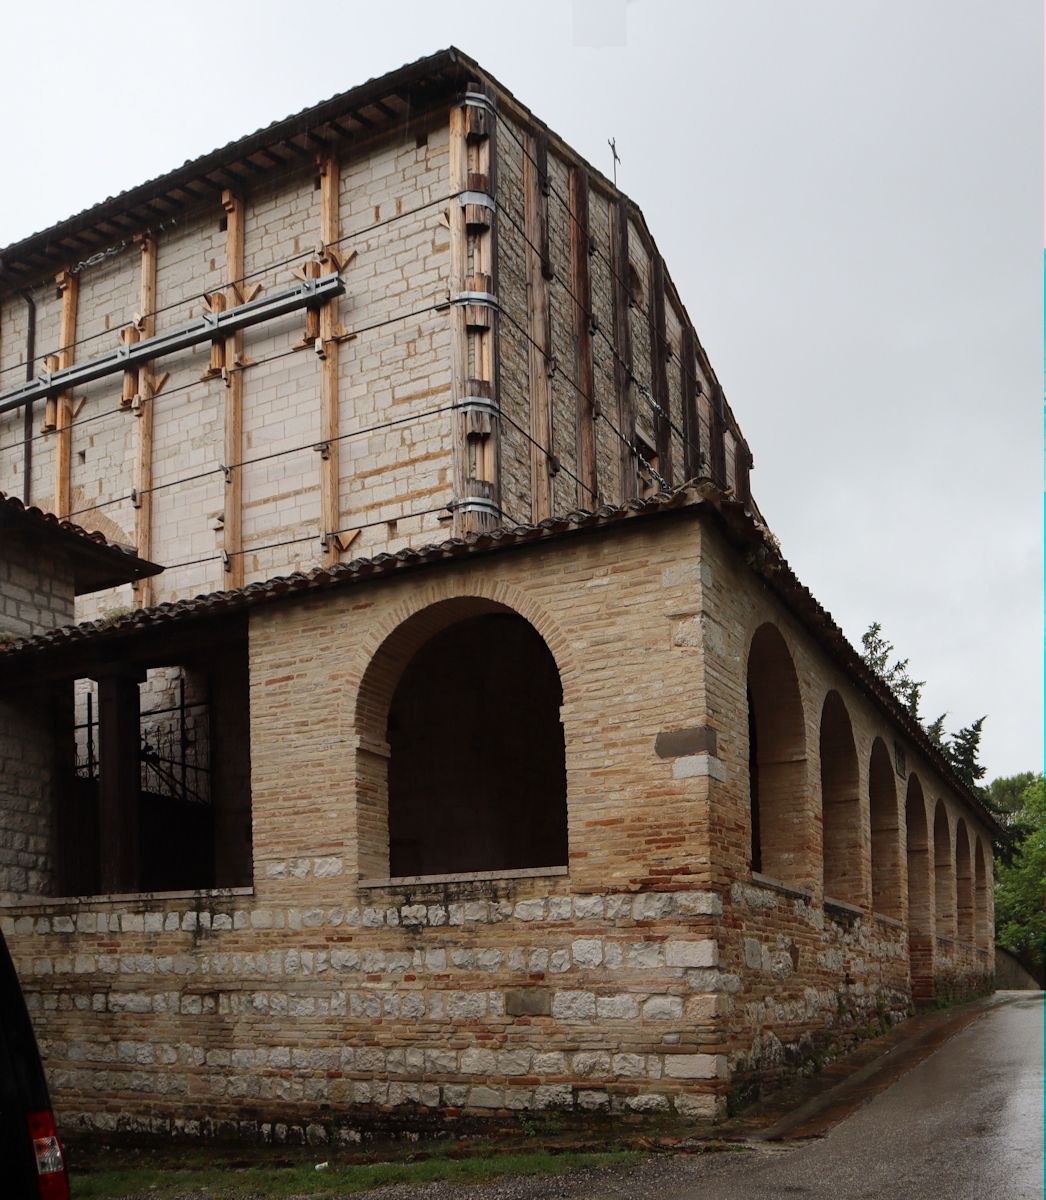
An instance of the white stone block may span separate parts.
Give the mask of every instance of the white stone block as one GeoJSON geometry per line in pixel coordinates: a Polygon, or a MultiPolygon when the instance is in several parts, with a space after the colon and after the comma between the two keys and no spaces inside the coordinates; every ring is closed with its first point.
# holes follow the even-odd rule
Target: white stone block
{"type": "Polygon", "coordinates": [[[710,967],[718,964],[718,947],[716,942],[710,939],[694,941],[669,940],[665,944],[665,963],[671,967],[710,967]]]}

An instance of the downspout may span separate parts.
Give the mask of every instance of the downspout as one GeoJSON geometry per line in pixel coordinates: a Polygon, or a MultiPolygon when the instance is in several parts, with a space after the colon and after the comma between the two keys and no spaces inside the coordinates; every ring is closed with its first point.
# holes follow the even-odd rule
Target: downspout
{"type": "MultiPolygon", "coordinates": [[[[23,426],[23,476],[22,499],[25,505],[30,505],[33,432],[33,402],[29,401],[24,407],[23,426]]],[[[26,382],[31,382],[34,377],[36,330],[36,305],[30,293],[26,291],[21,293],[27,307],[26,362],[26,382]]]]}

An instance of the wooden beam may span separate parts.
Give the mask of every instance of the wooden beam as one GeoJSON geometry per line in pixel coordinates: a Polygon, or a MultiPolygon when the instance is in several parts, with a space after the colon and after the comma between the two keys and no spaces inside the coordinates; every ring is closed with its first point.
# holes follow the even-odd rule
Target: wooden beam
{"type": "MultiPolygon", "coordinates": [[[[453,197],[466,190],[468,177],[468,154],[465,109],[457,103],[451,107],[449,117],[449,180],[451,199],[448,211],[450,292],[452,296],[464,290],[468,267],[468,243],[465,211],[453,197]]],[[[468,367],[468,337],[465,319],[465,307],[461,304],[452,304],[450,310],[451,332],[451,381],[453,403],[459,404],[467,393],[468,367]]],[[[467,496],[470,471],[470,459],[466,415],[456,412],[452,417],[454,428],[452,442],[454,497],[458,501],[467,496]]],[[[464,523],[455,511],[454,528],[456,533],[462,532],[464,523]]]]}
{"type": "MultiPolygon", "coordinates": [[[[497,435],[490,417],[471,424],[470,433],[473,439],[472,471],[476,496],[496,501],[499,496],[497,435]]],[[[466,109],[466,139],[468,146],[468,174],[486,178],[488,188],[493,190],[496,171],[492,132],[493,120],[485,109],[470,107],[466,109]],[[476,120],[481,117],[485,120],[477,132],[476,120]]],[[[475,378],[479,385],[476,390],[497,401],[493,391],[496,374],[496,310],[486,308],[483,314],[487,320],[477,322],[470,332],[475,378]]],[[[494,227],[492,223],[474,228],[470,235],[475,276],[469,286],[474,287],[482,279],[478,289],[494,292],[496,267],[494,256],[494,227]]],[[[496,519],[481,517],[471,523],[478,529],[498,524],[496,519]]]]}
{"type": "MultiPolygon", "coordinates": [[[[497,342],[497,314],[492,306],[478,302],[451,304],[451,368],[453,397],[456,404],[478,399],[481,403],[454,415],[453,452],[454,480],[454,528],[457,535],[490,528],[499,524],[500,499],[496,410],[498,365],[497,342]]],[[[492,293],[495,286],[494,222],[469,226],[467,210],[459,203],[458,194],[469,189],[471,179],[485,178],[487,187],[492,189],[496,165],[487,110],[457,102],[450,112],[450,180],[452,196],[449,209],[451,298],[462,292],[492,293]]]]}
{"type": "Polygon", "coordinates": [[[740,439],[738,431],[735,431],[735,488],[736,498],[745,505],[749,505],[751,498],[750,473],[753,463],[753,458],[750,450],[746,443],[740,439]]]}
{"type": "Polygon", "coordinates": [[[713,389],[710,414],[711,442],[710,450],[712,478],[718,487],[725,489],[727,485],[726,474],[725,439],[725,402],[721,386],[716,384],[713,389]]]}
{"type": "MultiPolygon", "coordinates": [[[[135,476],[135,537],[137,552],[141,558],[152,559],[152,489],[153,403],[156,387],[152,363],[139,367],[136,403],[132,405],[137,421],[135,476]]],[[[154,336],[156,331],[155,311],[156,307],[157,243],[148,235],[140,237],[140,334],[146,337],[154,336]]],[[[133,584],[139,607],[149,608],[154,600],[153,579],[145,578],[133,584]]]]}
{"type": "Polygon", "coordinates": [[[656,252],[650,257],[648,315],[651,373],[651,395],[656,406],[653,421],[658,462],[658,471],[670,488],[673,480],[671,445],[670,397],[667,374],[667,344],[665,302],[665,276],[663,259],[656,252]]]}
{"type": "Polygon", "coordinates": [[[633,354],[630,322],[628,232],[628,202],[622,197],[612,203],[611,210],[611,258],[615,361],[614,368],[615,384],[618,406],[618,429],[628,444],[622,443],[620,453],[622,500],[626,501],[635,497],[638,490],[637,464],[631,446],[635,437],[635,406],[632,388],[633,354]]]}
{"type": "MultiPolygon", "coordinates": [[[[71,509],[71,462],[73,407],[72,392],[65,392],[58,397],[55,418],[56,433],[54,510],[59,519],[68,519],[71,509]]],[[[79,276],[63,271],[56,276],[56,283],[62,300],[59,341],[58,368],[65,369],[73,365],[76,334],[79,282],[79,276]]]]}
{"type": "MultiPolygon", "coordinates": [[[[243,438],[243,332],[238,332],[226,339],[224,356],[226,391],[224,457],[226,476],[223,533],[226,580],[228,588],[242,588],[244,581],[244,557],[242,551],[242,478],[243,438]]],[[[223,194],[222,201],[227,220],[226,237],[227,305],[231,307],[238,303],[236,288],[245,273],[245,205],[242,197],[226,190],[223,194]]]]}
{"type": "Polygon", "coordinates": [[[698,388],[696,359],[697,355],[696,336],[692,326],[687,321],[682,325],[681,366],[682,426],[684,438],[684,474],[687,480],[698,478],[703,472],[700,423],[697,402],[698,388]]]}
{"type": "MultiPolygon", "coordinates": [[[[341,551],[337,531],[340,525],[339,385],[338,299],[334,298],[324,305],[319,314],[320,394],[320,439],[325,448],[321,455],[320,471],[321,511],[321,536],[326,563],[332,564],[339,561],[341,551]]],[[[337,244],[340,239],[340,166],[336,156],[327,153],[319,158],[321,238],[324,246],[323,259],[325,271],[337,270],[340,263],[337,244]]]]}
{"type": "Polygon", "coordinates": [[[577,384],[576,450],[579,480],[577,502],[581,509],[594,509],[598,503],[598,483],[594,425],[596,413],[592,340],[593,334],[590,270],[589,199],[588,172],[574,165],[569,172],[569,203],[573,218],[570,223],[571,264],[573,303],[575,363],[575,380],[577,384]]]}
{"type": "Polygon", "coordinates": [[[524,166],[525,225],[527,239],[526,266],[529,346],[528,351],[530,404],[531,520],[538,523],[552,514],[552,480],[550,471],[552,448],[551,378],[550,373],[551,318],[547,277],[543,269],[544,248],[547,244],[547,199],[542,193],[543,178],[540,167],[541,139],[528,134],[524,166]]]}

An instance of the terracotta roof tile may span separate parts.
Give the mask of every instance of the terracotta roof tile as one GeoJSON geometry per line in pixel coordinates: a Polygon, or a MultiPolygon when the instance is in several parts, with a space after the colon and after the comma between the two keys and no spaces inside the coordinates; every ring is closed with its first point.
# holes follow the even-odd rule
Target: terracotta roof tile
{"type": "Polygon", "coordinates": [[[658,517],[685,510],[704,511],[719,521],[731,541],[748,549],[747,563],[770,587],[831,656],[892,720],[989,827],[997,829],[997,822],[977,796],[958,778],[936,745],[888,687],[865,663],[828,611],[798,579],[763,522],[745,507],[718,491],[709,481],[619,506],[604,506],[592,512],[574,511],[533,524],[499,528],[426,545],[252,583],[239,589],[209,593],[104,620],[63,627],[0,646],[0,668],[40,653],[50,653],[85,642],[131,635],[175,622],[222,615],[254,606],[441,563],[658,517]]]}

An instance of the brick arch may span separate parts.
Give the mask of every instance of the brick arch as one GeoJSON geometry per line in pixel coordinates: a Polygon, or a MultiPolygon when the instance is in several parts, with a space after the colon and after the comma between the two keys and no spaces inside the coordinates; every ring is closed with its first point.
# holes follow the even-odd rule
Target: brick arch
{"type": "MultiPolygon", "coordinates": [[[[481,640],[488,653],[498,654],[499,639],[490,635],[489,618],[511,618],[513,634],[529,630],[529,644],[547,657],[551,668],[543,673],[554,676],[554,710],[548,723],[558,731],[560,764],[562,760],[562,727],[559,723],[559,711],[564,698],[564,677],[558,657],[537,625],[504,598],[505,589],[497,587],[489,594],[443,595],[425,595],[397,607],[362,649],[370,654],[355,693],[351,724],[355,739],[355,802],[358,868],[361,877],[384,878],[390,874],[390,776],[395,784],[398,772],[390,770],[389,717],[395,700],[400,709],[399,686],[424,686],[425,672],[411,674],[412,665],[442,640],[456,637],[462,628],[483,630],[481,640]]],[[[562,768],[562,840],[562,865],[566,862],[566,768],[562,768]]],[[[435,696],[430,703],[434,720],[445,720],[448,737],[454,724],[435,696]]],[[[489,865],[440,868],[436,873],[505,867],[506,863],[491,861],[489,865]]],[[[474,695],[467,678],[458,678],[456,685],[467,699],[474,695]]],[[[461,655],[449,661],[464,663],[471,648],[465,642],[461,655]]],[[[554,629],[553,638],[563,647],[563,635],[554,629]]],[[[561,865],[561,863],[519,864],[529,866],[561,865]]],[[[424,868],[406,874],[432,874],[424,868]]],[[[540,614],[534,614],[548,628],[550,623],[540,614]]],[[[525,738],[526,729],[520,728],[519,737],[525,738]]],[[[437,746],[432,761],[439,761],[437,746]]],[[[503,721],[494,728],[508,728],[503,721]]]]}
{"type": "Polygon", "coordinates": [[[929,999],[933,992],[933,946],[930,898],[931,892],[931,863],[925,798],[920,779],[913,771],[908,778],[905,808],[909,952],[913,999],[929,999]]]}
{"type": "Polygon", "coordinates": [[[837,691],[831,690],[826,695],[821,711],[819,744],[821,791],[823,884],[825,896],[859,906],[865,901],[866,891],[862,868],[862,840],[859,766],[851,720],[845,704],[837,691]]]}
{"type": "Polygon", "coordinates": [[[564,632],[550,614],[527,593],[509,585],[472,578],[466,589],[458,591],[452,581],[431,581],[427,587],[414,590],[390,611],[361,642],[357,658],[360,680],[354,703],[348,716],[350,728],[360,735],[366,722],[359,700],[365,691],[371,692],[373,681],[368,678],[380,653],[390,648],[395,652],[399,640],[417,636],[415,650],[428,638],[456,620],[489,612],[510,612],[522,617],[540,634],[555,659],[564,691],[564,703],[568,703],[581,677],[575,654],[564,632]],[[445,605],[458,606],[461,615],[455,615],[454,609],[445,605]],[[411,624],[417,618],[425,624],[411,624]]]}
{"type": "Polygon", "coordinates": [[[982,839],[975,836],[974,873],[975,942],[978,949],[986,950],[990,948],[992,934],[991,925],[990,898],[987,879],[986,858],[982,839]]]}
{"type": "Polygon", "coordinates": [[[933,845],[935,915],[935,931],[937,936],[955,938],[955,898],[953,848],[950,822],[944,800],[938,799],[934,808],[933,845]]]}
{"type": "Polygon", "coordinates": [[[902,916],[901,896],[902,892],[899,816],[894,766],[887,746],[881,737],[876,737],[873,743],[869,763],[869,807],[871,834],[871,857],[872,899],[874,911],[899,920],[902,916]]]}
{"type": "Polygon", "coordinates": [[[750,644],[746,667],[748,707],[751,862],[753,871],[763,871],[781,881],[812,889],[822,873],[814,852],[814,828],[807,788],[807,756],[805,716],[797,674],[789,648],[776,624],[765,623],[755,631],[750,644]]]}
{"type": "Polygon", "coordinates": [[[975,922],[973,865],[968,827],[961,816],[956,824],[955,845],[956,922],[958,940],[969,945],[975,944],[975,922]]]}

